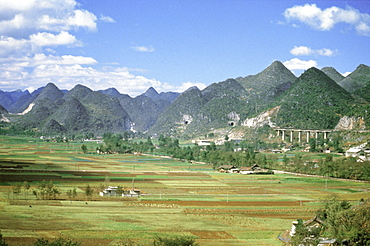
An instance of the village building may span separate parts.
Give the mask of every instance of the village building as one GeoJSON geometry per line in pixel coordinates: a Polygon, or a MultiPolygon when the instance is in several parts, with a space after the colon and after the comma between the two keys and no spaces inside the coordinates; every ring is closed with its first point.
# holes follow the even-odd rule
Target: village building
{"type": "Polygon", "coordinates": [[[137,197],[141,195],[141,191],[138,189],[131,189],[133,190],[129,190],[127,194],[122,194],[122,196],[137,197]]]}
{"type": "Polygon", "coordinates": [[[252,167],[241,167],[239,172],[241,173],[239,174],[253,174],[254,171],[253,171],[252,167]]]}
{"type": "MultiPolygon", "coordinates": [[[[303,222],[303,226],[308,228],[309,230],[310,231],[320,227],[324,226],[324,222],[317,216],[315,216],[309,220],[303,222]]],[[[318,246],[334,246],[339,245],[336,239],[319,238],[320,241],[319,242],[318,246]]],[[[296,232],[296,228],[298,224],[298,221],[294,221],[293,220],[291,229],[289,232],[289,236],[292,237],[294,236],[296,232]]],[[[285,242],[290,241],[288,240],[284,240],[285,242]]]]}
{"type": "Polygon", "coordinates": [[[351,148],[346,151],[345,154],[346,157],[350,157],[357,158],[357,162],[361,162],[368,161],[370,160],[370,150],[367,148],[366,147],[368,143],[367,142],[355,147],[353,147],[351,148]]]}
{"type": "Polygon", "coordinates": [[[192,140],[192,142],[198,144],[198,146],[208,146],[210,145],[212,141],[210,140],[192,140]]]}
{"type": "Polygon", "coordinates": [[[226,173],[232,173],[239,172],[239,169],[234,165],[222,165],[218,168],[219,172],[226,173]]]}
{"type": "Polygon", "coordinates": [[[99,192],[99,195],[104,197],[107,196],[117,196],[117,191],[118,187],[110,186],[108,188],[103,190],[104,191],[99,192]]]}

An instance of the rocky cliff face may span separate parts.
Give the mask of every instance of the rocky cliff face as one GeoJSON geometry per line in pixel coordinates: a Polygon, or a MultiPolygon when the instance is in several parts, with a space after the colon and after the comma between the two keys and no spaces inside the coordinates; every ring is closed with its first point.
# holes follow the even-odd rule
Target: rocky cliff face
{"type": "Polygon", "coordinates": [[[275,124],[271,119],[275,116],[276,116],[280,108],[280,106],[278,106],[273,108],[258,115],[257,117],[251,118],[246,119],[242,124],[242,126],[246,126],[252,128],[258,127],[262,127],[264,125],[270,125],[268,126],[273,127],[277,126],[275,124]]]}
{"type": "Polygon", "coordinates": [[[363,118],[361,117],[351,117],[345,116],[340,119],[338,124],[336,125],[335,130],[352,130],[357,129],[362,130],[366,128],[365,122],[363,118]]]}

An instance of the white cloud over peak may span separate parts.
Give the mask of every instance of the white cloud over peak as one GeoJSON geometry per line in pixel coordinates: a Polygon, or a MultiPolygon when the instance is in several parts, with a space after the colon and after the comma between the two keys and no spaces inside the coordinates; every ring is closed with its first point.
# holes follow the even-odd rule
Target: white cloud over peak
{"type": "Polygon", "coordinates": [[[336,54],[337,52],[336,50],[326,49],[328,48],[318,49],[311,49],[310,47],[304,46],[293,46],[295,47],[291,50],[290,51],[291,54],[296,56],[311,55],[330,56],[332,56],[336,54]]]}
{"type": "Polygon", "coordinates": [[[185,91],[191,87],[197,86],[196,87],[201,90],[202,90],[207,87],[204,83],[196,82],[185,82],[178,86],[174,86],[166,84],[163,87],[164,90],[166,91],[171,90],[169,91],[179,92],[181,92],[180,93],[185,91]]]}
{"type": "Polygon", "coordinates": [[[312,67],[317,67],[317,62],[313,60],[309,60],[307,61],[301,60],[297,58],[294,58],[288,61],[283,62],[283,63],[288,69],[293,70],[304,70],[308,69],[312,67]]]}
{"type": "Polygon", "coordinates": [[[359,35],[370,36],[370,15],[366,13],[362,13],[358,10],[354,8],[350,7],[344,9],[334,6],[324,9],[319,8],[316,4],[307,4],[303,5],[297,5],[293,7],[286,9],[284,13],[285,18],[289,21],[298,21],[308,25],[317,30],[326,31],[332,29],[336,24],[341,23],[345,23],[355,28],[355,29],[359,35]]]}

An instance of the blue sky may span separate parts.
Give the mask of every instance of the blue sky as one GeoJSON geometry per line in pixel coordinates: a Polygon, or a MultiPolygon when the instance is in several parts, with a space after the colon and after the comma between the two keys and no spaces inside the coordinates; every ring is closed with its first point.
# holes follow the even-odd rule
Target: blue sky
{"type": "Polygon", "coordinates": [[[320,68],[327,66],[335,67],[342,75],[353,71],[360,64],[370,65],[370,0],[338,1],[308,1],[208,0],[108,0],[100,1],[78,0],[0,0],[0,90],[9,91],[16,89],[33,90],[52,82],[62,89],[71,89],[77,84],[82,84],[94,90],[105,89],[114,87],[123,93],[135,96],[142,93],[151,86],[160,91],[176,91],[181,92],[194,85],[202,89],[210,84],[232,78],[257,74],[276,60],[281,61],[298,76],[306,69],[313,66],[320,68]]]}

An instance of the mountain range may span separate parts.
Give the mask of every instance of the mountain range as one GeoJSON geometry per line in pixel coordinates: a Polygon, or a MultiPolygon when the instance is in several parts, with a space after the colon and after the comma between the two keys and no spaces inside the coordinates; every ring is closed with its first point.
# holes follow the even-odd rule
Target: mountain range
{"type": "Polygon", "coordinates": [[[51,134],[85,133],[90,132],[97,134],[108,132],[138,131],[156,135],[162,134],[176,136],[197,136],[222,129],[228,131],[236,128],[240,129],[252,127],[250,119],[266,112],[273,112],[269,119],[275,126],[308,129],[334,129],[342,117],[360,117],[365,123],[370,122],[367,113],[370,109],[370,67],[362,64],[357,67],[352,73],[345,77],[331,67],[325,67],[320,70],[316,68],[309,69],[297,77],[279,61],[276,61],[258,74],[235,78],[212,84],[202,90],[195,87],[190,88],[182,93],[168,92],[159,93],[152,87],[142,94],[134,98],[120,93],[114,88],[109,88],[105,90],[94,91],[84,85],[77,85],[71,90],[61,90],[55,85],[51,83],[32,92],[18,90],[10,92],[0,91],[0,119],[22,129],[32,129],[51,134]]]}

